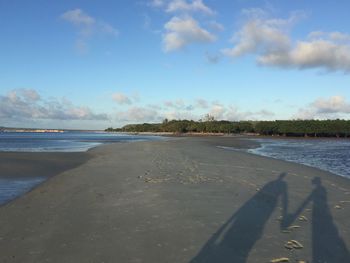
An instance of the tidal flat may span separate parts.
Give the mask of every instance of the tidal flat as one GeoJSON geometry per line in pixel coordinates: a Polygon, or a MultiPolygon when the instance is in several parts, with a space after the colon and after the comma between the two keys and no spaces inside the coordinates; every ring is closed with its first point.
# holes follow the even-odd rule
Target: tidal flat
{"type": "Polygon", "coordinates": [[[37,153],[14,154],[4,152],[1,157],[11,161],[2,162],[2,177],[24,174],[50,173],[50,178],[26,194],[0,207],[0,262],[208,262],[270,262],[283,259],[293,262],[350,262],[349,250],[350,242],[350,180],[315,168],[238,151],[229,151],[216,146],[247,148],[253,147],[252,142],[238,137],[182,137],[169,140],[103,145],[84,153],[73,154],[69,153],[55,154],[54,163],[61,162],[53,173],[51,168],[55,166],[37,153]],[[62,168],[68,161],[73,165],[62,168]]]}

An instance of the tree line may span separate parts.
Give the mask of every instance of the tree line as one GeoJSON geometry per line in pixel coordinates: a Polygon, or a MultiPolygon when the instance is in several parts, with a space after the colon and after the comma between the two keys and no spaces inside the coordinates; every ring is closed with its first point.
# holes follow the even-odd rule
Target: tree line
{"type": "Polygon", "coordinates": [[[169,121],[166,119],[161,123],[128,124],[121,128],[109,128],[105,131],[112,132],[160,132],[183,133],[213,133],[236,134],[254,133],[259,135],[280,136],[309,137],[350,137],[350,120],[287,120],[265,121],[237,121],[235,122],[222,120],[218,121],[213,119],[204,121],[182,120],[173,120],[169,121]]]}

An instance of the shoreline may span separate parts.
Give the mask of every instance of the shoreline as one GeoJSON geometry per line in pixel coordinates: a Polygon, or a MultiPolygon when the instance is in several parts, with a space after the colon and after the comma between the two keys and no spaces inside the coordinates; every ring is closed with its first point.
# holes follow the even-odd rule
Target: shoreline
{"type": "MultiPolygon", "coordinates": [[[[217,146],[217,147],[227,151],[236,151],[245,153],[250,154],[254,156],[258,156],[264,158],[282,161],[285,162],[299,165],[318,170],[321,172],[325,172],[330,174],[332,176],[339,177],[343,178],[347,180],[350,180],[350,178],[347,176],[339,174],[336,173],[325,169],[307,164],[294,161],[287,160],[283,159],[279,159],[279,158],[261,154],[253,153],[255,152],[251,152],[248,150],[255,149],[257,148],[245,148],[241,149],[237,148],[222,146],[217,146]]],[[[259,147],[260,146],[256,147],[259,148],[259,147]]]]}
{"type": "Polygon", "coordinates": [[[115,133],[131,135],[144,135],[172,137],[239,137],[256,138],[260,138],[283,139],[288,139],[315,140],[320,139],[320,140],[324,139],[337,140],[346,140],[350,139],[350,137],[344,137],[328,136],[330,137],[325,136],[321,137],[307,136],[306,137],[302,136],[294,136],[272,135],[265,135],[241,133],[195,133],[189,132],[185,133],[169,132],[126,132],[120,131],[116,132],[104,131],[107,133],[115,133]]]}
{"type": "MultiPolygon", "coordinates": [[[[108,144],[121,143],[126,143],[122,141],[112,142],[102,142],[99,144],[89,148],[85,151],[75,152],[68,151],[56,152],[0,152],[0,166],[1,166],[10,159],[14,159],[22,165],[23,157],[25,157],[32,161],[36,161],[39,159],[46,165],[45,163],[52,164],[53,159],[58,161],[60,168],[56,171],[41,169],[40,173],[33,176],[33,172],[29,172],[31,175],[18,172],[17,168],[11,171],[17,175],[13,176],[10,171],[5,169],[5,172],[0,174],[0,179],[21,179],[31,177],[34,179],[43,178],[40,180],[27,190],[5,202],[0,203],[0,207],[8,203],[33,190],[51,177],[63,172],[74,168],[83,164],[91,158],[92,158],[91,152],[98,148],[103,147],[108,144]],[[18,158],[17,153],[20,158],[18,158]]],[[[199,136],[194,135],[186,136],[168,136],[169,139],[175,138],[220,138],[221,142],[221,145],[213,145],[218,148],[228,151],[239,151],[248,154],[265,158],[272,159],[295,164],[319,170],[321,172],[329,173],[331,176],[344,178],[350,181],[349,177],[318,167],[303,163],[278,158],[249,151],[249,150],[261,148],[263,144],[253,139],[286,139],[286,137],[272,136],[232,135],[234,136],[216,135],[212,136],[207,136],[203,135],[199,136]],[[234,137],[235,141],[235,145],[225,144],[225,141],[231,142],[234,137]]],[[[168,137],[164,134],[162,135],[146,132],[141,135],[151,135],[168,137]]],[[[142,142],[140,141],[128,141],[129,143],[134,142],[142,142]]],[[[298,137],[297,137],[292,139],[303,139],[298,137]]],[[[27,166],[27,168],[33,168],[33,166],[27,166]]],[[[319,138],[310,138],[314,140],[319,138]]],[[[338,138],[330,138],[334,140],[338,138]]]]}
{"type": "Polygon", "coordinates": [[[214,146],[222,144],[239,147],[252,146],[239,138],[209,137],[184,137],[172,140],[145,142],[134,144],[107,144],[88,150],[89,158],[79,165],[59,173],[23,196],[0,207],[0,244],[4,252],[0,256],[0,262],[87,262],[231,262],[267,262],[278,257],[288,257],[292,263],[298,260],[315,261],[315,247],[320,250],[318,258],[329,260],[323,250],[337,252],[335,262],[347,262],[350,243],[350,202],[350,180],[314,168],[248,153],[223,150],[214,146]],[[280,201],[283,191],[287,191],[288,215],[298,214],[293,224],[300,227],[283,233],[278,220],[284,207],[280,201]],[[285,249],[284,244],[290,239],[297,240],[303,245],[303,249],[285,249]],[[302,212],[295,212],[305,200],[309,200],[302,212]],[[322,236],[322,232],[314,231],[315,227],[326,230],[327,238],[322,236]],[[315,177],[322,181],[318,186],[313,185],[315,177]],[[305,216],[308,221],[299,221],[299,216],[305,216]],[[276,179],[285,173],[285,179],[276,179]],[[245,253],[232,253],[236,249],[245,253]],[[326,188],[326,192],[319,191],[326,188]]]}
{"type": "MultiPolygon", "coordinates": [[[[54,159],[58,161],[59,169],[54,171],[45,169],[41,169],[40,173],[33,175],[32,171],[33,167],[38,168],[36,165],[25,167],[30,169],[29,175],[17,170],[17,168],[11,171],[5,169],[0,175],[0,179],[19,179],[31,177],[36,178],[44,178],[39,182],[34,184],[27,190],[5,202],[0,203],[0,207],[8,203],[33,190],[51,177],[63,172],[74,168],[83,164],[91,158],[92,156],[91,152],[98,148],[103,147],[108,144],[121,143],[126,143],[121,141],[116,142],[113,141],[109,142],[102,142],[99,144],[89,148],[85,151],[73,152],[69,151],[55,152],[12,152],[10,151],[0,152],[0,167],[10,159],[17,159],[14,161],[19,162],[20,166],[23,164],[24,159],[28,158],[24,164],[30,161],[37,161],[44,162],[44,166],[51,163],[52,164],[54,159]]],[[[214,137],[221,138],[222,145],[213,145],[226,151],[239,151],[248,154],[265,158],[272,159],[295,164],[319,170],[321,172],[326,172],[333,176],[344,178],[350,181],[349,177],[318,167],[298,162],[281,159],[266,155],[250,152],[251,149],[257,149],[262,146],[260,142],[252,140],[250,139],[268,139],[275,136],[222,136],[214,135],[214,137]],[[225,144],[225,141],[230,142],[232,138],[236,138],[234,146],[228,146],[232,144],[225,144]]],[[[212,138],[212,136],[194,136],[170,136],[169,139],[174,138],[212,138]]],[[[140,141],[128,141],[128,143],[135,142],[142,142],[140,141]]],[[[158,136],[167,136],[165,135],[155,135],[158,136]]],[[[274,138],[277,139],[286,139],[284,138],[274,138]]],[[[149,134],[147,131],[144,135],[149,134]]]]}
{"type": "Polygon", "coordinates": [[[2,167],[2,171],[0,177],[27,177],[34,176],[51,177],[55,175],[74,168],[84,163],[90,159],[89,151],[85,152],[0,152],[0,166],[2,167]]]}
{"type": "Polygon", "coordinates": [[[4,199],[0,198],[0,207],[21,197],[22,195],[32,191],[50,178],[61,173],[75,168],[83,164],[91,158],[88,152],[73,152],[75,153],[67,152],[0,152],[0,166],[1,168],[0,179],[3,185],[0,186],[0,191],[7,191],[12,190],[15,193],[2,196],[4,199]],[[23,190],[19,188],[15,189],[16,185],[10,185],[18,181],[21,181],[21,186],[23,190]],[[35,182],[30,182],[34,180],[35,182]]]}

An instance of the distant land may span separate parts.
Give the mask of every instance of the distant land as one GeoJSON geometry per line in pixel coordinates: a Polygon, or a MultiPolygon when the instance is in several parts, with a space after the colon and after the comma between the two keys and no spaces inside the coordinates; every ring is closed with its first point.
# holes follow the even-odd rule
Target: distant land
{"type": "Polygon", "coordinates": [[[31,133],[29,132],[44,133],[54,133],[73,132],[77,132],[81,131],[88,132],[96,132],[101,130],[86,130],[68,129],[54,129],[36,128],[28,128],[10,127],[0,127],[0,132],[26,132],[31,133]]]}
{"type": "Polygon", "coordinates": [[[52,129],[37,129],[19,128],[12,128],[0,127],[0,132],[28,132],[45,133],[60,133],[64,132],[64,130],[52,129]]]}
{"type": "Polygon", "coordinates": [[[161,123],[128,124],[120,128],[108,128],[104,131],[111,132],[133,132],[135,133],[142,132],[165,133],[163,132],[178,133],[228,134],[250,134],[274,136],[312,137],[325,137],[350,138],[350,120],[342,120],[338,119],[334,120],[286,120],[264,121],[237,121],[215,120],[211,117],[206,119],[197,121],[189,120],[172,120],[170,121],[166,119],[161,123]]]}

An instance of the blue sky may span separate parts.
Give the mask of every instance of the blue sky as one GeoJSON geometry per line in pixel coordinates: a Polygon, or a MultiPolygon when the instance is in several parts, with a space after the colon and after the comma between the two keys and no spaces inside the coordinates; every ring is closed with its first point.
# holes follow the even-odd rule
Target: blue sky
{"type": "Polygon", "coordinates": [[[301,1],[205,0],[65,1],[35,1],[0,0],[0,126],[103,129],[110,126],[119,127],[127,123],[158,122],[165,118],[188,119],[198,120],[208,113],[218,119],[238,120],[305,119],[350,118],[350,58],[349,1],[301,1]]]}

